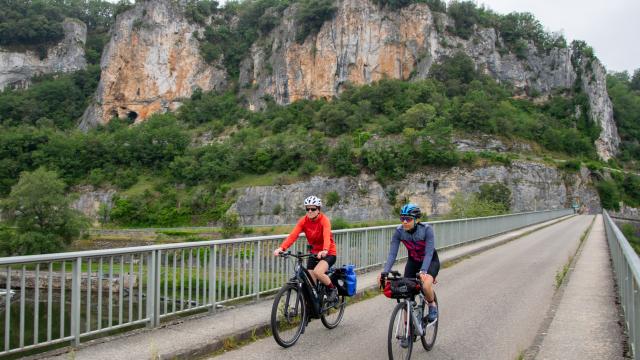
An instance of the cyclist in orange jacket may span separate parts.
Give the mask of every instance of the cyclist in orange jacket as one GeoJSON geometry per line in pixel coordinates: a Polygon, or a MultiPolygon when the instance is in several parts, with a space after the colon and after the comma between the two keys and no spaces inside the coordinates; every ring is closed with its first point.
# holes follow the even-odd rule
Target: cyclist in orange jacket
{"type": "Polygon", "coordinates": [[[276,257],[282,252],[286,251],[298,238],[300,233],[304,232],[308,242],[312,248],[310,252],[317,255],[314,257],[309,257],[307,261],[307,268],[314,281],[320,280],[328,289],[327,300],[334,301],[337,297],[337,290],[329,278],[325,273],[336,261],[337,254],[335,241],[331,232],[331,224],[329,218],[321,212],[322,203],[320,198],[313,196],[309,196],[304,201],[306,215],[299,219],[295,227],[281,245],[273,252],[276,257]]]}

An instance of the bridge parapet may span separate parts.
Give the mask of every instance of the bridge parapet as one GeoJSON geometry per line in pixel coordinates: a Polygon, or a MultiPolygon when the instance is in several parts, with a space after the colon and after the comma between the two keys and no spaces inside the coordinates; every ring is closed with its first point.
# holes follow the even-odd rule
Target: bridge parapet
{"type": "MultiPolygon", "coordinates": [[[[65,342],[77,345],[82,339],[118,330],[123,331],[141,326],[156,327],[165,319],[179,315],[205,311],[214,312],[218,307],[244,299],[257,299],[278,289],[292,272],[292,263],[277,261],[271,252],[281,243],[285,235],[244,238],[41,255],[0,258],[0,273],[4,274],[4,296],[0,292],[0,300],[4,305],[4,336],[0,338],[0,356],[65,342]],[[91,286],[86,285],[91,277],[91,286]]],[[[574,213],[571,208],[497,216],[432,222],[436,236],[437,249],[450,248],[574,213]]],[[[386,259],[390,239],[396,225],[333,231],[339,255],[338,264],[353,263],[361,271],[382,265],[386,259]]],[[[292,251],[304,251],[305,241],[297,241],[292,251]]],[[[399,258],[407,257],[404,248],[399,254],[399,258]]]]}
{"type": "Polygon", "coordinates": [[[612,219],[608,212],[604,210],[603,214],[606,234],[614,269],[616,282],[618,287],[621,304],[624,312],[625,322],[625,326],[628,332],[631,351],[636,360],[640,357],[638,353],[640,341],[640,259],[623,234],[612,219]]]}

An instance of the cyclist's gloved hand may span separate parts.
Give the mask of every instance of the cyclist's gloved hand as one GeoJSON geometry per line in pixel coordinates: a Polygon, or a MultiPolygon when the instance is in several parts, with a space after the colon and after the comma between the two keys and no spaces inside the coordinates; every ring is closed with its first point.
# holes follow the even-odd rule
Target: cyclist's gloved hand
{"type": "Polygon", "coordinates": [[[382,272],[379,276],[379,287],[382,289],[384,289],[385,284],[388,273],[386,272],[382,272]]]}
{"type": "Polygon", "coordinates": [[[324,251],[320,251],[317,255],[317,258],[320,259],[326,257],[328,255],[328,251],[326,250],[322,250],[324,251]]]}
{"type": "Polygon", "coordinates": [[[280,247],[276,249],[275,249],[273,254],[275,255],[273,256],[279,256],[284,250],[280,247]]]}

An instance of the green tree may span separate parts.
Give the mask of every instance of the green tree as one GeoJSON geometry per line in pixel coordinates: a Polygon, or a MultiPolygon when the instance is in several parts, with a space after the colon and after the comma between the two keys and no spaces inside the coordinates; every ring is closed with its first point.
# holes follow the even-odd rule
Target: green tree
{"type": "Polygon", "coordinates": [[[296,36],[297,42],[302,43],[309,35],[316,34],[321,28],[324,22],[332,18],[337,9],[333,0],[302,0],[296,14],[296,18],[298,25],[298,32],[296,36]]]}
{"type": "Polygon", "coordinates": [[[596,187],[598,191],[602,207],[606,209],[618,211],[620,207],[619,204],[621,200],[620,192],[615,181],[611,180],[605,180],[597,183],[596,187]]]}
{"type": "Polygon", "coordinates": [[[480,200],[491,202],[499,206],[503,212],[507,212],[510,208],[512,199],[512,194],[510,189],[503,183],[496,183],[492,184],[482,184],[479,189],[480,189],[480,193],[477,195],[480,200]]]}
{"type": "Polygon", "coordinates": [[[429,104],[420,103],[415,105],[409,109],[403,114],[399,118],[399,119],[405,127],[409,127],[417,129],[421,129],[426,127],[427,125],[435,120],[437,113],[435,107],[429,104]]]}
{"type": "Polygon", "coordinates": [[[445,215],[445,218],[450,219],[467,218],[489,216],[504,214],[506,212],[501,204],[498,204],[494,202],[481,199],[477,193],[457,193],[450,201],[450,212],[445,215]]]}
{"type": "Polygon", "coordinates": [[[336,147],[331,150],[329,154],[329,165],[337,176],[354,176],[359,173],[359,169],[356,163],[357,159],[352,147],[352,143],[348,138],[343,138],[336,147]]]}
{"type": "Polygon", "coordinates": [[[81,231],[88,226],[87,220],[77,210],[70,208],[70,200],[65,194],[65,185],[55,172],[40,168],[34,171],[22,173],[18,182],[12,189],[8,197],[2,201],[2,210],[8,224],[15,227],[16,236],[3,239],[3,247],[9,255],[21,255],[45,253],[60,251],[74,239],[78,237],[81,231]]]}
{"type": "Polygon", "coordinates": [[[630,88],[633,90],[640,91],[640,68],[635,70],[631,79],[630,84],[630,88]]]}

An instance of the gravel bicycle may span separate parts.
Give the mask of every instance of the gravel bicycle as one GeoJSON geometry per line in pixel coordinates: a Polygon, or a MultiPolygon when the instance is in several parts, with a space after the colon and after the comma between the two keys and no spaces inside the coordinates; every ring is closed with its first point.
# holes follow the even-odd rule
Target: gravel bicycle
{"type": "MultiPolygon", "coordinates": [[[[303,264],[303,259],[318,255],[309,253],[308,254],[284,252],[279,255],[284,258],[291,257],[296,259],[294,274],[275,296],[271,314],[271,328],[274,339],[281,346],[286,348],[295,344],[305,329],[311,318],[319,318],[324,326],[329,329],[335,328],[343,319],[345,304],[345,296],[339,294],[334,301],[328,301],[326,287],[319,281],[315,284],[309,272],[303,264]]],[[[326,275],[331,276],[335,270],[331,267],[326,275]]]]}
{"type": "MultiPolygon", "coordinates": [[[[393,270],[386,279],[390,284],[395,283],[397,291],[392,297],[396,299],[397,304],[392,313],[389,325],[387,342],[389,359],[410,359],[414,343],[419,336],[425,350],[429,351],[432,349],[436,339],[439,321],[439,317],[432,322],[428,322],[425,316],[425,309],[427,302],[422,292],[420,279],[408,278],[401,277],[399,272],[393,270]]],[[[437,295],[435,299],[436,306],[438,306],[437,295]]]]}

